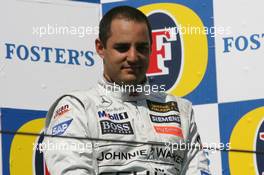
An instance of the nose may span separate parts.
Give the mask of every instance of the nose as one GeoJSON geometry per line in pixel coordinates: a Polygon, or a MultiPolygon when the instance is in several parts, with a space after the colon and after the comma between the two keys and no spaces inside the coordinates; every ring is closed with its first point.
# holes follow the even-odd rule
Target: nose
{"type": "Polygon", "coordinates": [[[133,46],[132,45],[128,51],[127,61],[133,63],[133,62],[137,62],[138,60],[138,53],[135,47],[133,46]]]}

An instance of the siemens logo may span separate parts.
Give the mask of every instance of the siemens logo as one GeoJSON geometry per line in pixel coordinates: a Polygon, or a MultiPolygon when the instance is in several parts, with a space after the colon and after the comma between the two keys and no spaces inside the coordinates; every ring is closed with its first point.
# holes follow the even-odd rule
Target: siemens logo
{"type": "Polygon", "coordinates": [[[56,48],[37,46],[28,46],[21,44],[5,43],[5,48],[6,52],[5,57],[7,59],[16,59],[16,58],[22,61],[26,61],[37,62],[41,61],[47,63],[65,64],[74,65],[79,65],[89,66],[87,67],[93,66],[95,62],[93,57],[94,53],[91,51],[80,51],[72,49],[60,48],[56,48]]]}
{"type": "Polygon", "coordinates": [[[158,116],[150,114],[151,121],[155,123],[177,123],[181,125],[181,121],[180,116],[176,115],[160,116],[158,116]]]}

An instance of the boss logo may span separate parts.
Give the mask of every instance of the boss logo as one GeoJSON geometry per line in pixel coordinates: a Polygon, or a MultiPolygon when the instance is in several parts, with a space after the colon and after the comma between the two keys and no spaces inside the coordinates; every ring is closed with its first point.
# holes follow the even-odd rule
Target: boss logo
{"type": "Polygon", "coordinates": [[[132,127],[130,123],[130,122],[117,123],[106,120],[102,120],[104,121],[100,121],[100,123],[102,134],[121,134],[130,135],[134,134],[132,127]]]}

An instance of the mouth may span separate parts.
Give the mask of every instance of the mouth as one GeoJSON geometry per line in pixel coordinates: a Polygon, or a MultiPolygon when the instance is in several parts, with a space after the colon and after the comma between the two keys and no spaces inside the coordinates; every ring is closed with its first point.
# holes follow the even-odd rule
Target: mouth
{"type": "Polygon", "coordinates": [[[126,69],[131,70],[141,69],[142,66],[138,65],[135,65],[131,66],[122,66],[122,69],[126,69]]]}

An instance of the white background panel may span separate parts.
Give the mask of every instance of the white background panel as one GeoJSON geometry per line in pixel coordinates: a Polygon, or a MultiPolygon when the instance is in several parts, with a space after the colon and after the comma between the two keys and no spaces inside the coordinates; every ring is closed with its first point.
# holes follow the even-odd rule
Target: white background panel
{"type": "MultiPolygon", "coordinates": [[[[192,108],[194,108],[195,116],[196,124],[197,122],[198,132],[200,133],[203,144],[214,147],[215,144],[219,145],[220,141],[219,125],[218,112],[218,105],[216,104],[209,104],[205,105],[197,105],[192,108]]],[[[210,167],[211,173],[216,175],[221,174],[222,174],[221,159],[221,152],[219,151],[209,151],[210,167]]]]}
{"type": "Polygon", "coordinates": [[[101,3],[108,3],[122,1],[126,1],[124,0],[101,0],[101,3]]]}
{"type": "MultiPolygon", "coordinates": [[[[2,157],[3,159],[2,152],[2,135],[0,132],[0,174],[3,174],[2,165],[2,157]]],[[[1,125],[2,127],[2,123],[1,118],[2,120],[2,116],[1,107],[0,109],[0,130],[2,130],[1,125]]]]}
{"type": "MultiPolygon", "coordinates": [[[[94,84],[97,80],[102,69],[101,59],[95,54],[94,41],[98,33],[98,25],[100,17],[100,5],[87,3],[66,1],[18,1],[11,0],[0,2],[0,19],[1,23],[0,44],[0,82],[1,86],[0,95],[0,107],[22,108],[31,109],[41,109],[46,110],[57,97],[66,92],[78,89],[86,89],[94,84]],[[41,55],[40,61],[34,62],[29,59],[23,61],[18,58],[14,52],[12,59],[6,59],[6,48],[5,43],[14,43],[17,48],[19,44],[25,45],[30,49],[31,46],[47,47],[55,48],[72,49],[80,51],[93,51],[95,64],[90,67],[84,65],[85,61],[85,57],[79,57],[80,66],[67,64],[59,64],[55,63],[55,51],[51,54],[50,63],[44,62],[44,51],[41,55]],[[63,33],[50,35],[40,36],[33,33],[34,27],[47,26],[49,25],[54,27],[67,27],[72,31],[73,27],[80,32],[63,33]],[[86,28],[88,33],[84,34],[82,28],[86,28]]],[[[63,57],[68,63],[68,53],[66,52],[63,57]]]]}
{"type": "Polygon", "coordinates": [[[264,15],[263,11],[264,1],[254,0],[250,1],[246,0],[235,1],[223,0],[214,1],[214,18],[215,26],[229,27],[231,32],[230,34],[217,35],[215,40],[216,42],[216,58],[218,93],[218,98],[220,102],[241,101],[239,100],[258,99],[264,97],[264,84],[262,80],[264,73],[263,64],[264,66],[264,25],[263,21],[264,15]],[[234,37],[234,41],[230,43],[233,45],[229,48],[230,52],[224,53],[224,37],[234,37]],[[237,39],[240,36],[246,37],[248,42],[248,47],[243,51],[239,51],[235,46],[235,42],[240,43],[238,48],[243,49],[243,38],[237,39]],[[256,44],[249,39],[254,33],[259,35],[258,41],[260,45],[258,49],[250,49],[250,47],[256,48],[256,44]]]}

